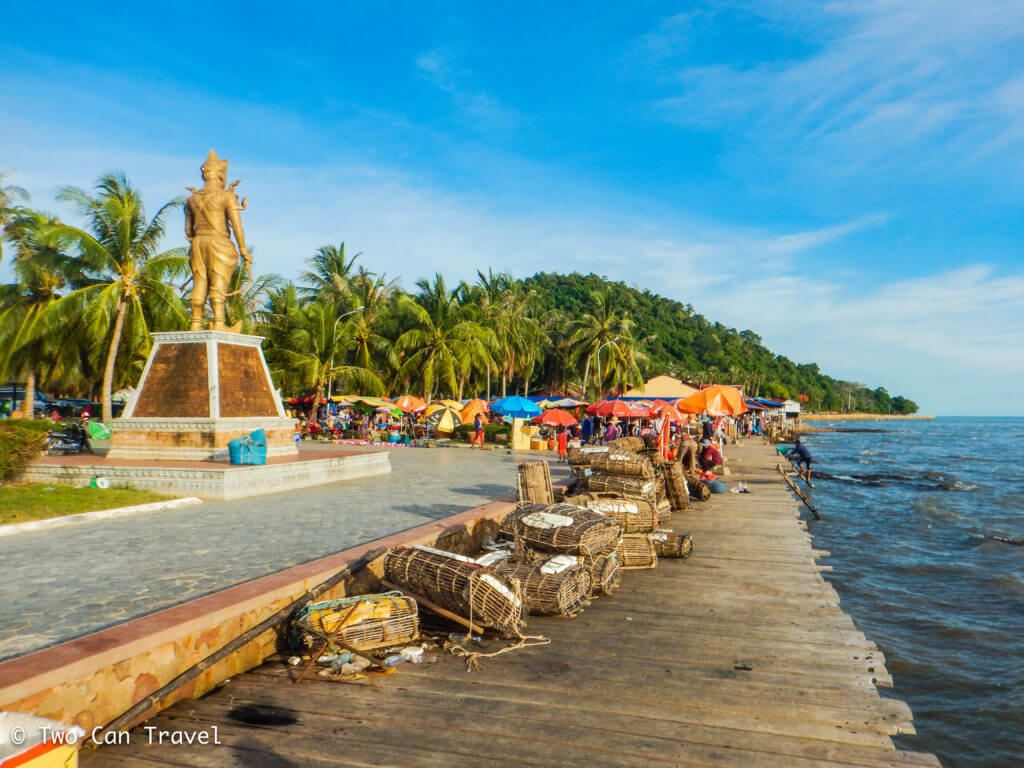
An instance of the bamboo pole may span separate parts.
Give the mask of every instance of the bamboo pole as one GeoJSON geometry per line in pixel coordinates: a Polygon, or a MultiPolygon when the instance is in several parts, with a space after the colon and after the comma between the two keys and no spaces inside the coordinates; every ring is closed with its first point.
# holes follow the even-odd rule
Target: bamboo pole
{"type": "Polygon", "coordinates": [[[786,473],[781,464],[776,464],[779,473],[793,491],[803,502],[814,515],[816,519],[821,520],[822,516],[804,493],[792,480],[788,473],[786,473]]]}

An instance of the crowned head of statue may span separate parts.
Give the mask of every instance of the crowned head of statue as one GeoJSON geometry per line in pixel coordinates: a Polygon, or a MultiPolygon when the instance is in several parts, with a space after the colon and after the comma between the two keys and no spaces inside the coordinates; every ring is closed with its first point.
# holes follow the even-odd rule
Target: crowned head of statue
{"type": "Polygon", "coordinates": [[[207,188],[216,188],[223,189],[226,184],[226,173],[228,165],[228,161],[219,158],[213,149],[211,149],[207,158],[201,167],[203,178],[207,188]]]}

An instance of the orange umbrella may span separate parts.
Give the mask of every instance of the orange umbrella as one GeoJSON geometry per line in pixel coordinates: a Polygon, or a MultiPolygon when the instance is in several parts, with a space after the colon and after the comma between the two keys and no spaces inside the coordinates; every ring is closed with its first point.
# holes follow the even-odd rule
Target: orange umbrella
{"type": "Polygon", "coordinates": [[[461,409],[461,419],[463,424],[467,424],[473,422],[477,414],[485,414],[490,410],[487,401],[479,398],[475,398],[468,401],[465,406],[461,409]]]}
{"type": "Polygon", "coordinates": [[[663,416],[667,421],[674,422],[684,422],[688,419],[673,405],[664,401],[656,400],[649,410],[651,417],[663,416]]]}
{"type": "Polygon", "coordinates": [[[697,414],[706,413],[711,416],[732,415],[744,413],[748,410],[739,389],[735,387],[726,385],[712,385],[674,403],[675,407],[679,412],[697,414]]]}
{"type": "Polygon", "coordinates": [[[400,410],[406,413],[417,411],[426,407],[426,403],[422,400],[414,396],[408,395],[404,395],[395,399],[392,404],[400,410]]]}
{"type": "Polygon", "coordinates": [[[554,426],[570,426],[579,423],[569,412],[556,408],[548,410],[543,414],[532,419],[533,423],[538,424],[544,424],[554,426]]]}

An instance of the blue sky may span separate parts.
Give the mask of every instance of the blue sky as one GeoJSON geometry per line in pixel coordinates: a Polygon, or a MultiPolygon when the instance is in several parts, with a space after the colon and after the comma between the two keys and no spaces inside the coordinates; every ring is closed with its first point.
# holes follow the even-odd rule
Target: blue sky
{"type": "MultiPolygon", "coordinates": [[[[932,413],[1004,413],[1024,375],[1024,202],[1024,3],[981,0],[970,2],[877,2],[398,4],[227,4],[192,12],[179,3],[140,3],[122,13],[81,3],[19,4],[5,9],[0,43],[0,167],[33,194],[33,204],[66,214],[52,198],[58,184],[89,185],[107,169],[124,169],[155,207],[200,181],[197,168],[211,146],[232,162],[228,174],[250,198],[245,223],[259,269],[294,277],[317,245],[344,240],[374,270],[400,276],[404,286],[437,270],[456,280],[490,267],[515,272],[590,270],[691,303],[711,319],[760,333],[772,349],[799,361],[817,361],[827,373],[906,394],[932,413]],[[984,381],[994,397],[965,406],[959,393],[984,381]]],[[[169,245],[178,243],[179,217],[171,219],[169,245]]]]}

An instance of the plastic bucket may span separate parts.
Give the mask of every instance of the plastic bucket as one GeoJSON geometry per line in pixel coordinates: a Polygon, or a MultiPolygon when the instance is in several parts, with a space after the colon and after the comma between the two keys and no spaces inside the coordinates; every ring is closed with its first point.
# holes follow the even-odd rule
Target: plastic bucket
{"type": "Polygon", "coordinates": [[[706,482],[712,493],[725,493],[728,489],[728,482],[720,480],[711,480],[706,482]]]}

